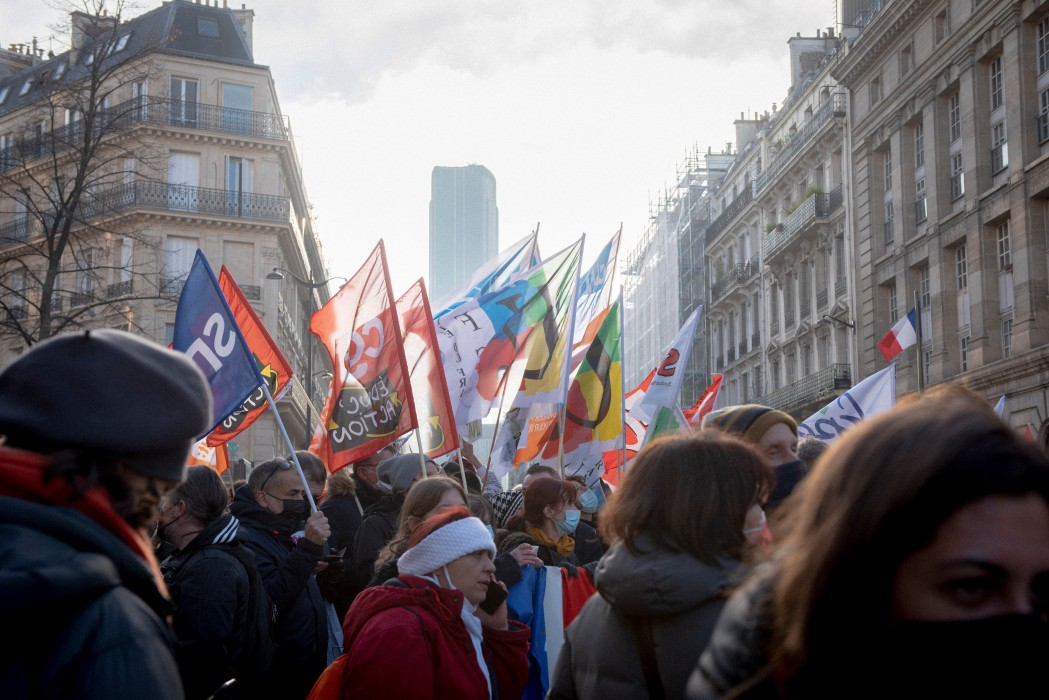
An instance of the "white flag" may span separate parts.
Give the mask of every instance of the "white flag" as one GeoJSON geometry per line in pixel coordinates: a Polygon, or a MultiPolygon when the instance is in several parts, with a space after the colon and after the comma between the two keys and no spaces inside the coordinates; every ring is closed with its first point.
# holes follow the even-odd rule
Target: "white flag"
{"type": "Polygon", "coordinates": [[[830,444],[843,432],[863,419],[888,410],[894,406],[896,401],[896,363],[892,363],[884,369],[863,380],[797,426],[799,438],[809,434],[830,444]]]}
{"type": "Polygon", "coordinates": [[[648,384],[636,404],[627,406],[628,411],[635,417],[645,422],[651,421],[659,408],[677,405],[682,379],[695,338],[696,326],[704,308],[700,304],[693,312],[680,330],[661,363],[646,380],[648,384]]]}
{"type": "Polygon", "coordinates": [[[995,405],[994,410],[999,417],[1004,419],[1005,403],[1005,395],[1003,394],[995,405]]]}

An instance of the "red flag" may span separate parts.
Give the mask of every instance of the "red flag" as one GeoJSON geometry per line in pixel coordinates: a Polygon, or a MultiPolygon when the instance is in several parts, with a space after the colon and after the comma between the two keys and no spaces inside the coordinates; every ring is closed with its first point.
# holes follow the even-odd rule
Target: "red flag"
{"type": "Polygon", "coordinates": [[[321,417],[326,436],[318,453],[332,473],[375,452],[416,427],[417,423],[399,325],[391,292],[383,242],[381,240],[364,264],[311,319],[310,330],[319,337],[329,353],[334,371],[332,394],[326,403],[321,417]]]}
{"type": "Polygon", "coordinates": [[[723,377],[723,375],[718,373],[712,374],[713,381],[704,391],[694,405],[689,409],[684,411],[684,415],[692,427],[697,429],[701,426],[703,418],[713,409],[716,403],[723,377]]]}
{"type": "Polygon", "coordinates": [[[222,444],[215,447],[210,447],[203,439],[193,444],[187,460],[187,466],[208,466],[216,470],[220,475],[229,469],[229,456],[228,449],[226,444],[222,444]]]}
{"type": "Polygon", "coordinates": [[[403,346],[412,387],[416,417],[418,421],[423,452],[432,459],[457,449],[459,441],[443,368],[440,358],[434,326],[424,281],[420,278],[396,303],[403,341],[403,346]]]}
{"type": "Polygon", "coordinates": [[[1031,423],[1027,423],[1025,427],[1025,437],[1028,441],[1032,443],[1036,441],[1032,429],[1031,423]]]}
{"type": "MultiPolygon", "coordinates": [[[[286,387],[292,376],[291,368],[227,268],[223,266],[220,271],[219,285],[256,364],[272,395],[277,398],[286,387]]],[[[269,406],[261,385],[236,409],[221,422],[207,437],[207,446],[214,447],[225,444],[249,427],[269,406]]]]}

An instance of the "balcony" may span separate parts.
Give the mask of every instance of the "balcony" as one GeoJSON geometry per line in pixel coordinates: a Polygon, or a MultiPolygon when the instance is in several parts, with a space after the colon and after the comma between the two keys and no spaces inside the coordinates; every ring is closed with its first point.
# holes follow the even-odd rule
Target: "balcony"
{"type": "Polygon", "coordinates": [[[780,177],[797,155],[814,140],[835,117],[844,117],[846,113],[846,101],[844,93],[836,92],[820,108],[793,136],[789,138],[771,161],[768,168],[753,181],[753,193],[756,197],[766,188],[780,177]]]}
{"type": "MultiPolygon", "coordinates": [[[[101,111],[96,115],[95,134],[102,135],[123,131],[137,124],[151,124],[224,133],[243,137],[288,140],[290,136],[290,128],[287,117],[278,114],[228,108],[191,102],[141,96],[101,111]]],[[[24,162],[74,147],[83,141],[84,129],[82,121],[75,121],[68,125],[58,127],[47,133],[20,140],[0,152],[0,173],[24,162]]]]}
{"type": "Polygon", "coordinates": [[[290,198],[277,196],[212,189],[147,181],[134,181],[103,192],[82,207],[81,216],[86,219],[106,213],[135,208],[146,208],[173,211],[184,211],[203,214],[280,221],[287,221],[289,217],[290,198]]]}
{"type": "Polygon", "coordinates": [[[849,364],[834,364],[789,385],[761,397],[758,403],[787,412],[818,401],[826,401],[837,392],[847,390],[852,386],[849,364]]]}
{"type": "Polygon", "coordinates": [[[114,299],[130,295],[133,291],[133,280],[130,279],[108,285],[106,295],[106,299],[114,299]]]}
{"type": "Polygon", "coordinates": [[[707,228],[705,232],[705,241],[709,246],[727,226],[732,221],[740,214],[753,199],[753,194],[751,188],[745,188],[736,198],[707,228]]]}
{"type": "Polygon", "coordinates": [[[7,223],[0,226],[0,246],[9,243],[28,240],[40,231],[40,223],[37,219],[23,216],[23,217],[7,223]]]}
{"type": "Polygon", "coordinates": [[[70,308],[85,306],[95,303],[97,300],[94,293],[90,291],[86,291],[84,292],[75,292],[70,294],[70,308]]]}
{"type": "Polygon", "coordinates": [[[843,201],[841,184],[832,191],[827,193],[815,193],[805,200],[778,226],[763,237],[762,250],[765,260],[769,261],[777,254],[782,251],[799,238],[801,233],[805,231],[815,220],[829,217],[842,206],[843,201]]]}
{"type": "Polygon", "coordinates": [[[760,257],[756,254],[744,263],[737,263],[730,268],[728,272],[721,277],[711,288],[711,301],[715,301],[719,299],[738,283],[743,283],[754,277],[758,270],[760,257]]]}

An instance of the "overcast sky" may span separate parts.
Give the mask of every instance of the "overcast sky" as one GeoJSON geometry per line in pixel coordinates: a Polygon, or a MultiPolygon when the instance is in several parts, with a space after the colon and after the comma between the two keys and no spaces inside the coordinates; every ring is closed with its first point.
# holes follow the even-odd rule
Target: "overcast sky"
{"type": "MultiPolygon", "coordinates": [[[[299,0],[255,0],[244,3],[254,11],[255,61],[271,67],[283,112],[290,117],[319,231],[333,275],[351,275],[381,237],[386,243],[396,295],[427,272],[429,187],[432,167],[479,163],[496,175],[501,248],[539,227],[541,251],[551,253],[587,233],[586,264],[622,223],[625,254],[646,229],[651,205],[693,147],[719,151],[734,138],[732,122],[743,112],[761,112],[782,101],[790,84],[787,39],[799,31],[805,37],[835,24],[833,0],[533,0],[383,0],[379,2],[299,0]]],[[[52,0],[0,0],[0,41],[4,46],[38,37],[46,51],[52,24],[69,22],[52,0]]],[[[141,0],[133,16],[160,5],[141,0]]]]}

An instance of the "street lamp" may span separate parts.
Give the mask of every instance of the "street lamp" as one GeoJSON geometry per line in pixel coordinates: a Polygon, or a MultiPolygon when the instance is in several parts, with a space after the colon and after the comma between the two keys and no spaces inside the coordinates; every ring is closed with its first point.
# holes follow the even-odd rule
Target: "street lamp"
{"type": "Polygon", "coordinates": [[[314,378],[313,365],[312,335],[309,331],[309,322],[314,310],[314,304],[312,291],[321,288],[326,287],[329,282],[339,279],[345,280],[345,277],[332,277],[319,282],[304,279],[289,270],[279,267],[274,267],[271,272],[266,275],[266,279],[281,281],[285,279],[285,274],[289,277],[299,286],[310,291],[310,312],[304,322],[304,345],[307,356],[306,383],[307,400],[305,410],[305,440],[307,448],[312,437],[311,424],[311,414],[313,394],[313,382],[314,378]]]}

